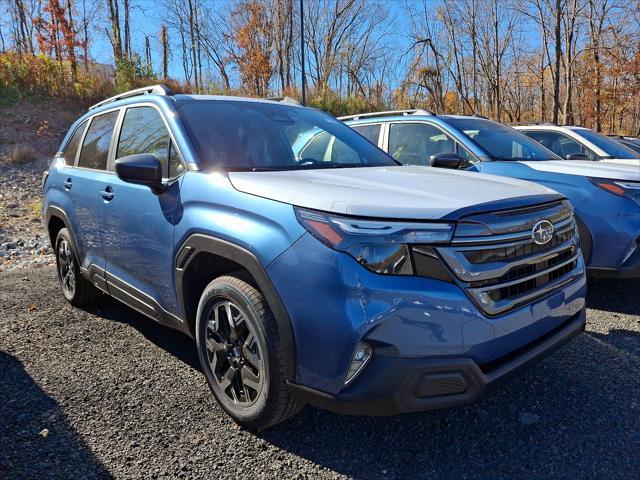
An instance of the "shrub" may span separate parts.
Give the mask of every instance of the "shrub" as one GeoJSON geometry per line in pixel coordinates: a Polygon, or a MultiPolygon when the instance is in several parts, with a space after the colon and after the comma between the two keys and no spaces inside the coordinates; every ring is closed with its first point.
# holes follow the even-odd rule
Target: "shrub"
{"type": "Polygon", "coordinates": [[[35,152],[31,147],[23,145],[16,145],[13,149],[10,158],[11,162],[17,165],[22,165],[31,162],[35,159],[35,152]]]}

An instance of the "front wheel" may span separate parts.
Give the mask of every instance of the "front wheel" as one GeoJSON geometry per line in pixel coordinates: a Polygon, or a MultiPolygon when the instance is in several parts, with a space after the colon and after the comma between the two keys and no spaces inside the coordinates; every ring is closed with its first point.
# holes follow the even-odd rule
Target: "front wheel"
{"type": "Polygon", "coordinates": [[[249,428],[260,430],[281,422],[298,411],[303,405],[290,397],[286,385],[284,370],[284,357],[275,319],[262,294],[254,287],[242,279],[234,276],[223,276],[212,281],[204,290],[198,306],[196,325],[196,338],[200,362],[210,388],[222,408],[238,423],[249,428]]]}

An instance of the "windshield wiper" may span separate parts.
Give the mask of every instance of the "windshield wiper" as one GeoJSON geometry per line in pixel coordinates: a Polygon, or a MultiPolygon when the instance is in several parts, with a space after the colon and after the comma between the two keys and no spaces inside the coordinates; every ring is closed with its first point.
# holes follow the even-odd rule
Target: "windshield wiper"
{"type": "Polygon", "coordinates": [[[516,157],[502,157],[492,156],[493,160],[498,161],[532,161],[549,160],[553,160],[548,158],[546,159],[537,158],[516,157]]]}
{"type": "Polygon", "coordinates": [[[325,164],[316,163],[304,165],[287,165],[267,167],[258,167],[246,168],[245,171],[251,171],[255,172],[264,171],[282,171],[303,170],[324,169],[347,168],[365,167],[370,166],[365,164],[347,163],[341,164],[329,162],[325,164]]]}

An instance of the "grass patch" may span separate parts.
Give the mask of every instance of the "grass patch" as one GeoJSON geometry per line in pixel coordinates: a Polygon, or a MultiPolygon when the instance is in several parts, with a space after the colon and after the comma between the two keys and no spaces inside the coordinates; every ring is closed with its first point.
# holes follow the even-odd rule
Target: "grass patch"
{"type": "Polygon", "coordinates": [[[30,210],[32,211],[33,215],[34,218],[39,219],[42,217],[42,205],[40,201],[35,201],[30,204],[30,210]]]}
{"type": "Polygon", "coordinates": [[[16,145],[13,149],[10,156],[10,162],[16,165],[23,165],[31,162],[35,160],[35,152],[31,147],[23,145],[16,145]]]}

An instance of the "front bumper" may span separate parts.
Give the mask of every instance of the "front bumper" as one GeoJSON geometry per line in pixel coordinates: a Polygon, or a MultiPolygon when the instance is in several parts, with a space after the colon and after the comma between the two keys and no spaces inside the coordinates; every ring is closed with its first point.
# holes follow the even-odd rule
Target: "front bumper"
{"type": "Polygon", "coordinates": [[[583,331],[585,327],[586,317],[584,307],[579,313],[535,341],[503,357],[481,365],[470,358],[462,357],[430,358],[406,358],[380,355],[376,354],[354,384],[334,395],[297,384],[288,384],[292,395],[305,402],[337,413],[353,415],[391,415],[423,411],[456,406],[473,402],[488,389],[537,362],[583,331]]]}

